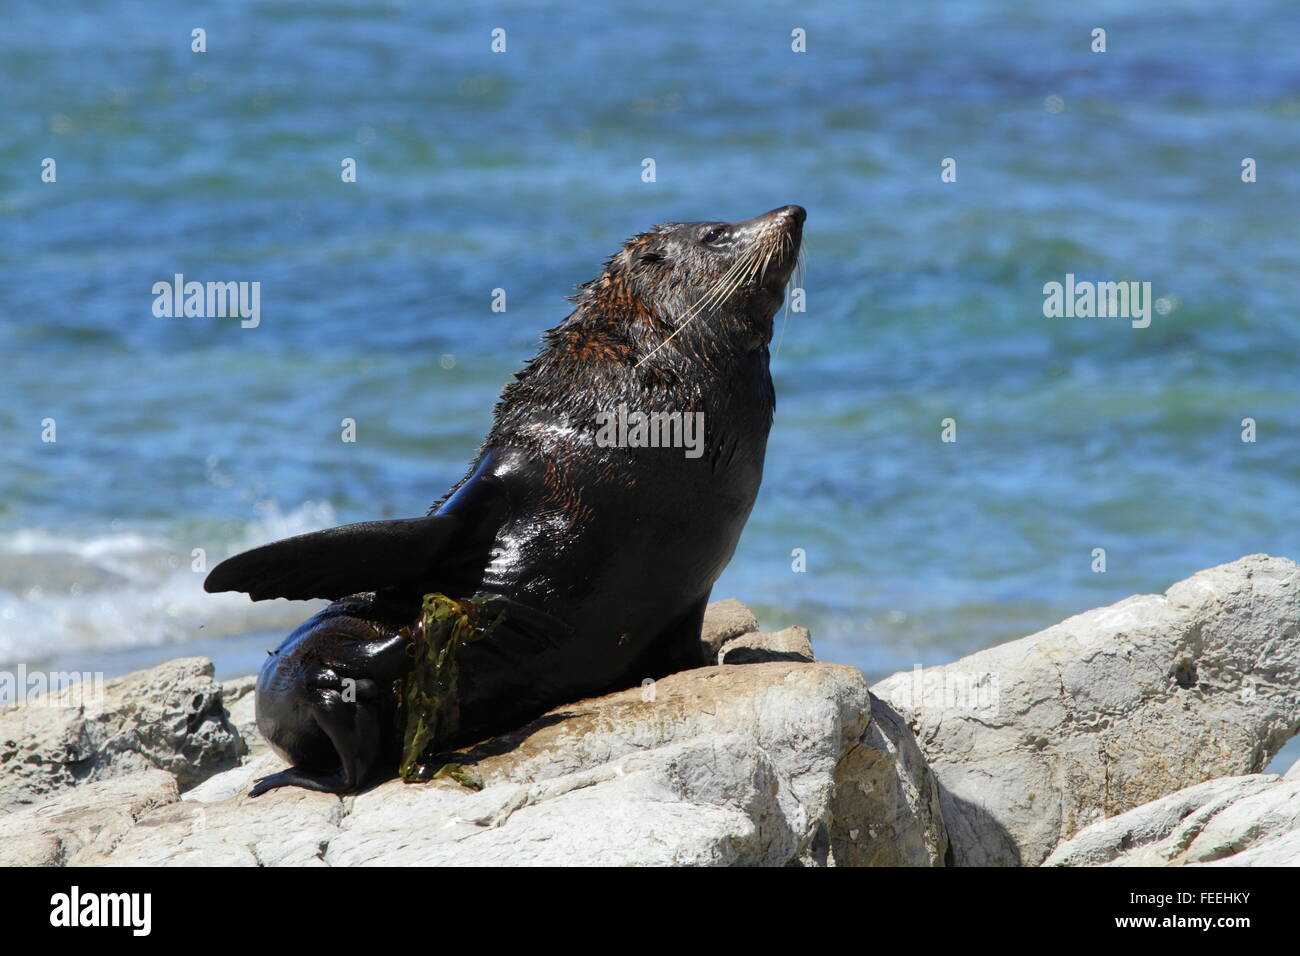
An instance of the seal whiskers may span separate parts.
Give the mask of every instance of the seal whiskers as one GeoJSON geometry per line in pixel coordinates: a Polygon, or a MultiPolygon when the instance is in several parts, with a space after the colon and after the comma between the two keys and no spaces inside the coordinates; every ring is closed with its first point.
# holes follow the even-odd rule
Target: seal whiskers
{"type": "Polygon", "coordinates": [[[787,292],[783,309],[782,326],[780,335],[773,353],[773,358],[778,357],[782,345],[791,310],[789,291],[795,288],[803,288],[806,268],[805,256],[802,245],[798,251],[793,272],[787,283],[787,292]]]}
{"type": "Polygon", "coordinates": [[[703,297],[688,309],[677,328],[637,363],[635,367],[640,367],[681,333],[701,314],[724,303],[734,292],[740,286],[753,277],[752,267],[756,267],[762,249],[755,249],[739,260],[725,273],[716,282],[703,297]]]}
{"type": "Polygon", "coordinates": [[[679,326],[636,364],[638,368],[671,342],[701,315],[723,306],[740,288],[756,279],[761,282],[766,278],[767,270],[774,260],[782,259],[796,240],[786,231],[769,230],[761,233],[757,245],[744,254],[724,273],[715,282],[700,299],[687,309],[679,326]]]}

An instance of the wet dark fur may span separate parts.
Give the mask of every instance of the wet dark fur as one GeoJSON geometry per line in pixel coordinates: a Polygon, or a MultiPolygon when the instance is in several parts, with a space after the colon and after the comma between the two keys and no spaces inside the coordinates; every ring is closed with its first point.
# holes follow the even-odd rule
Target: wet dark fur
{"type": "Polygon", "coordinates": [[[461,646],[460,734],[443,746],[468,742],[513,727],[559,704],[704,663],[698,634],[712,585],[731,558],[759,487],[775,399],[767,361],[773,321],[800,244],[803,210],[789,206],[746,222],[665,224],[633,238],[574,297],[575,311],[545,335],[542,349],[503,391],[492,426],[469,473],[421,519],[351,526],[268,546],[234,558],[212,572],[210,590],[247,590],[256,597],[343,597],[351,591],[374,590],[305,622],[268,660],[258,684],[259,727],[294,769],[261,782],[257,792],[286,783],[345,793],[392,766],[391,680],[406,664],[397,622],[413,620],[421,594],[435,590],[462,598],[481,590],[512,601],[505,625],[487,639],[461,646]],[[632,411],[704,413],[704,455],[688,459],[681,448],[609,448],[596,446],[597,415],[624,404],[632,411]],[[734,263],[757,247],[771,251],[765,269],[718,306],[682,323],[734,263]],[[336,685],[344,679],[365,681],[369,694],[386,681],[390,698],[342,701],[336,685]]]}

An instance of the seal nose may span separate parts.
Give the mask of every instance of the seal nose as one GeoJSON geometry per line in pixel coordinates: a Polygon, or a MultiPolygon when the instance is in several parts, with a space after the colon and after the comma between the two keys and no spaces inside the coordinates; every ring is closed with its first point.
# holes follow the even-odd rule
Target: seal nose
{"type": "Polygon", "coordinates": [[[806,211],[802,206],[796,205],[787,205],[770,211],[764,218],[768,217],[779,218],[785,218],[793,220],[796,224],[801,225],[806,221],[806,211]]]}

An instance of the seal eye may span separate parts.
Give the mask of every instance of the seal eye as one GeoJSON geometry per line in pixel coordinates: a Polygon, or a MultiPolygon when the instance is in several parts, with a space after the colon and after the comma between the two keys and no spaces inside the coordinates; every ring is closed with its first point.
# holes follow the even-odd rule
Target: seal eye
{"type": "Polygon", "coordinates": [[[710,244],[715,242],[724,236],[726,232],[726,226],[715,226],[707,231],[701,238],[701,243],[710,244]]]}

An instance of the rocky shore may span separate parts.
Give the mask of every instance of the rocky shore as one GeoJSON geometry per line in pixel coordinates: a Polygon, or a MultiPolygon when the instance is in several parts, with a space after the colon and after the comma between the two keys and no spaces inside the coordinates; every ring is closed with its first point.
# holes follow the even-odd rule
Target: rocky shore
{"type": "Polygon", "coordinates": [[[217,682],[210,661],[188,657],[107,682],[101,699],[60,704],[59,696],[0,709],[0,865],[821,865],[858,866],[1026,865],[1300,865],[1300,766],[1282,775],[1260,772],[1300,726],[1300,567],[1287,559],[1252,555],[1176,583],[1163,595],[1139,595],[944,666],[897,674],[870,687],[853,667],[816,661],[806,629],[763,633],[746,607],[734,600],[710,605],[703,637],[718,665],[672,675],[653,684],[563,706],[525,727],[471,749],[465,766],[484,784],[478,791],[447,779],[417,786],[391,781],[345,798],[285,788],[249,800],[250,781],[282,766],[255,731],[253,678],[217,682]]]}

